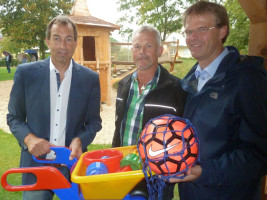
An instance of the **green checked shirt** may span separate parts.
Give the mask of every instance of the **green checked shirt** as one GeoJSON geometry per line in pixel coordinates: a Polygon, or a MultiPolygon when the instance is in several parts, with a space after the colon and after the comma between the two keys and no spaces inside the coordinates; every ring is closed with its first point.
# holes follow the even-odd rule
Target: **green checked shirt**
{"type": "Polygon", "coordinates": [[[126,111],[122,120],[121,127],[121,134],[123,137],[123,146],[125,146],[136,145],[138,141],[138,138],[142,130],[143,109],[144,107],[145,102],[145,98],[150,91],[154,89],[157,85],[159,79],[160,73],[160,68],[158,65],[158,67],[153,78],[145,87],[141,94],[139,94],[139,90],[137,78],[137,71],[134,72],[132,76],[132,81],[128,97],[126,104],[126,111]]]}

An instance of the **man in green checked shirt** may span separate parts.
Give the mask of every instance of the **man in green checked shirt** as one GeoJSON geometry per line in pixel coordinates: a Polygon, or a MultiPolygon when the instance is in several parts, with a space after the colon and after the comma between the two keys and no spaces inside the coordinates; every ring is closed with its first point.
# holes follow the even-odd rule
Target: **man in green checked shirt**
{"type": "MultiPolygon", "coordinates": [[[[133,60],[136,64],[137,70],[124,78],[119,82],[118,86],[116,104],[116,112],[115,131],[112,144],[113,147],[136,145],[143,128],[146,123],[152,118],[165,114],[172,114],[178,116],[182,116],[184,109],[186,94],[182,89],[180,85],[180,79],[172,75],[162,66],[158,62],[158,58],[162,55],[163,50],[160,33],[154,28],[150,26],[143,26],[136,30],[133,36],[132,47],[133,60]]],[[[164,200],[172,199],[174,184],[166,184],[163,195],[164,200]]]]}

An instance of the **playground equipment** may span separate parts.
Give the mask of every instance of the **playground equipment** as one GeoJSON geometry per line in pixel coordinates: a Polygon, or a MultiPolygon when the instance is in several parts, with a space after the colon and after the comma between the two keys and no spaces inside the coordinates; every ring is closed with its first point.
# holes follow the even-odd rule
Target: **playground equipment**
{"type": "MultiPolygon", "coordinates": [[[[82,194],[85,199],[124,199],[127,195],[144,177],[142,170],[131,171],[121,172],[122,168],[121,169],[119,165],[119,171],[114,173],[103,174],[92,176],[85,176],[87,165],[83,161],[86,154],[85,152],[79,160],[71,176],[71,180],[75,183],[79,184],[82,194]]],[[[117,150],[121,152],[123,156],[123,158],[132,153],[136,151],[136,146],[129,146],[127,147],[123,147],[108,149],[106,150],[117,150]]]]}
{"type": "MultiPolygon", "coordinates": [[[[9,169],[2,175],[1,179],[1,183],[4,189],[8,191],[21,191],[44,190],[51,190],[61,199],[69,199],[77,200],[82,198],[78,191],[78,185],[74,183],[71,184],[63,175],[59,170],[53,167],[47,166],[43,166],[39,167],[35,167],[17,168],[9,169]],[[19,174],[28,173],[32,173],[36,176],[37,180],[35,184],[31,185],[27,185],[15,186],[8,184],[7,179],[8,175],[12,174],[16,174],[21,173],[19,174]]],[[[51,150],[56,153],[56,158],[53,160],[41,160],[33,156],[34,160],[39,163],[56,164],[62,164],[66,165],[71,170],[72,165],[77,162],[77,159],[69,160],[70,153],[71,153],[70,149],[63,147],[51,147],[51,150]]]]}
{"type": "Polygon", "coordinates": [[[74,160],[70,161],[69,158],[71,152],[68,148],[62,147],[50,147],[56,154],[56,158],[53,160],[41,160],[34,157],[35,161],[40,163],[59,164],[65,164],[70,170],[76,164],[71,176],[72,183],[69,182],[61,173],[58,169],[48,166],[39,167],[17,168],[7,170],[1,177],[1,183],[4,189],[8,191],[21,191],[44,190],[46,189],[51,190],[62,200],[72,200],[95,199],[113,199],[136,200],[145,200],[146,198],[142,196],[133,196],[129,194],[131,191],[144,177],[142,170],[130,171],[129,165],[120,168],[120,160],[116,160],[116,155],[120,155],[121,155],[121,159],[136,151],[136,146],[130,146],[128,147],[122,147],[111,149],[92,151],[83,153],[79,160],[74,160]],[[32,173],[36,176],[37,180],[36,184],[30,185],[12,186],[7,181],[7,176],[11,174],[15,174],[18,173],[32,173]],[[86,171],[89,165],[99,162],[106,165],[108,169],[112,171],[111,173],[86,176],[86,171]],[[92,155],[97,156],[99,153],[100,157],[95,157],[90,164],[84,160],[92,159],[92,155]],[[113,169],[114,162],[118,162],[118,169],[113,169]],[[110,153],[114,151],[118,153],[115,155],[110,153]]]}
{"type": "MultiPolygon", "coordinates": [[[[161,57],[160,57],[158,62],[161,64],[169,64],[170,66],[170,70],[168,71],[172,72],[176,63],[182,63],[182,61],[177,59],[179,58],[179,56],[178,52],[179,44],[179,40],[176,41],[164,42],[161,43],[165,46],[166,46],[166,52],[162,54],[166,55],[161,57]],[[171,45],[175,45],[175,52],[173,56],[173,58],[170,53],[170,48],[174,46],[171,45]]],[[[113,73],[117,74],[117,69],[116,65],[128,65],[133,66],[136,64],[132,61],[125,61],[111,60],[111,62],[114,66],[113,73]]],[[[112,42],[111,41],[111,46],[130,46],[133,44],[131,43],[112,42]]],[[[115,58],[116,60],[116,55],[115,58]]]]}
{"type": "Polygon", "coordinates": [[[73,59],[78,63],[93,70],[99,74],[100,83],[101,91],[101,102],[111,105],[110,92],[110,88],[111,64],[110,60],[111,54],[110,49],[110,36],[111,32],[120,28],[119,26],[95,17],[91,15],[88,9],[86,0],[75,0],[75,3],[73,4],[72,11],[69,17],[76,24],[78,33],[77,43],[77,47],[74,52],[73,59]]]}

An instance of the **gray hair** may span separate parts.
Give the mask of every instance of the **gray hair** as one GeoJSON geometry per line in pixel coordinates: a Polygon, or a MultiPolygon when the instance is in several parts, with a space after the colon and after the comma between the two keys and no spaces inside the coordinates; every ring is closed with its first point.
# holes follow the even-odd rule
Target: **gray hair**
{"type": "Polygon", "coordinates": [[[158,30],[152,26],[145,25],[140,27],[134,32],[133,37],[134,38],[138,33],[149,32],[153,32],[156,38],[158,45],[161,46],[161,36],[158,30]]]}

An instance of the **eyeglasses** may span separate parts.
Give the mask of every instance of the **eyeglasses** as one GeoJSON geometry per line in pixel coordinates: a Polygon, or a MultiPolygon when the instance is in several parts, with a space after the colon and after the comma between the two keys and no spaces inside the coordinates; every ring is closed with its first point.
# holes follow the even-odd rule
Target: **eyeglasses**
{"type": "Polygon", "coordinates": [[[194,30],[185,30],[183,33],[183,34],[185,37],[189,37],[192,36],[193,32],[194,32],[198,35],[202,35],[209,31],[210,30],[215,29],[213,28],[217,28],[214,26],[212,27],[200,27],[194,30]]]}

